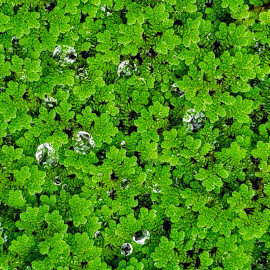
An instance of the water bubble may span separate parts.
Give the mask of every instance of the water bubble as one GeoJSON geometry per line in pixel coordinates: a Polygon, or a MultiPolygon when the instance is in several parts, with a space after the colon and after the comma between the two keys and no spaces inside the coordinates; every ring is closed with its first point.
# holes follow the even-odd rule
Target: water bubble
{"type": "Polygon", "coordinates": [[[173,179],[174,181],[173,180],[174,186],[179,186],[181,183],[181,179],[177,177],[176,177],[173,179]]]}
{"type": "Polygon", "coordinates": [[[111,218],[115,220],[119,220],[120,215],[119,214],[118,212],[113,212],[111,216],[111,218]]]}
{"type": "Polygon", "coordinates": [[[7,134],[4,138],[3,136],[2,139],[4,143],[5,144],[10,146],[11,145],[15,145],[15,141],[12,135],[11,134],[7,134]]]}
{"type": "Polygon", "coordinates": [[[114,199],[116,195],[116,190],[112,188],[113,189],[109,189],[107,192],[108,197],[111,197],[109,198],[114,199]]]}
{"type": "Polygon", "coordinates": [[[141,80],[146,84],[146,82],[144,78],[138,78],[141,80]]]}
{"type": "Polygon", "coordinates": [[[96,239],[100,239],[103,238],[102,233],[100,231],[96,231],[94,235],[94,236],[96,239]]]}
{"type": "MultiPolygon", "coordinates": [[[[101,7],[101,11],[104,13],[105,13],[105,11],[107,16],[111,16],[112,14],[112,13],[108,11],[108,9],[106,5],[104,5],[101,7]]],[[[104,16],[104,15],[103,14],[103,16],[104,16]]]]}
{"type": "Polygon", "coordinates": [[[50,97],[44,97],[43,99],[43,103],[44,107],[49,108],[54,108],[56,106],[57,102],[58,101],[54,98],[49,96],[50,97]]]}
{"type": "Polygon", "coordinates": [[[42,143],[44,144],[39,145],[37,149],[37,151],[35,155],[37,162],[41,165],[45,167],[51,166],[55,166],[57,162],[58,158],[58,157],[53,148],[51,144],[47,143],[42,143]]]}
{"type": "Polygon", "coordinates": [[[94,235],[95,240],[94,238],[95,245],[99,246],[103,244],[104,240],[104,238],[101,232],[100,231],[96,231],[94,235]]]}
{"type": "Polygon", "coordinates": [[[106,151],[104,149],[100,149],[97,153],[98,154],[96,154],[98,159],[100,160],[104,160],[106,157],[106,151]]]}
{"type": "Polygon", "coordinates": [[[80,67],[77,71],[77,75],[76,78],[86,79],[88,77],[88,73],[87,69],[81,68],[80,67]]]}
{"type": "Polygon", "coordinates": [[[8,237],[7,235],[3,235],[3,239],[5,243],[6,241],[7,243],[8,237]]]}
{"type": "Polygon", "coordinates": [[[185,118],[184,116],[183,121],[187,127],[188,131],[196,131],[204,125],[205,119],[205,115],[201,112],[197,112],[193,109],[189,109],[186,113],[185,118]]]}
{"type": "Polygon", "coordinates": [[[137,71],[137,67],[136,64],[128,62],[130,61],[128,60],[121,62],[118,67],[117,72],[118,76],[121,77],[119,76],[127,77],[132,75],[134,71],[137,71]]]}
{"type": "Polygon", "coordinates": [[[150,237],[150,232],[146,230],[140,230],[136,232],[135,232],[133,236],[133,241],[138,244],[143,245],[145,244],[146,240],[148,240],[150,237]]]}
{"type": "Polygon", "coordinates": [[[131,184],[130,180],[126,179],[123,179],[120,183],[120,188],[123,190],[130,188],[129,187],[130,182],[131,184]]]}
{"type": "Polygon", "coordinates": [[[83,154],[85,155],[88,150],[93,148],[95,147],[95,143],[92,137],[88,132],[84,131],[79,131],[78,133],[77,131],[77,136],[76,141],[74,146],[74,150],[78,153],[83,154]]]}
{"type": "Polygon", "coordinates": [[[155,58],[158,54],[152,47],[145,53],[149,56],[155,58]]]}
{"type": "Polygon", "coordinates": [[[61,185],[61,181],[59,177],[60,176],[56,176],[54,179],[54,184],[57,185],[61,185]]]}
{"type": "Polygon", "coordinates": [[[153,192],[156,193],[160,193],[161,192],[161,188],[160,188],[159,184],[155,183],[157,184],[154,184],[153,188],[153,192]]]}
{"type": "Polygon", "coordinates": [[[53,57],[56,61],[59,64],[63,66],[74,63],[76,60],[77,54],[74,48],[70,46],[66,45],[58,45],[53,52],[53,57]]]}
{"type": "Polygon", "coordinates": [[[13,45],[14,45],[18,44],[19,40],[18,38],[14,36],[14,38],[13,36],[11,40],[13,45]]]}
{"type": "Polygon", "coordinates": [[[125,256],[128,256],[132,253],[133,249],[132,245],[129,243],[124,243],[121,247],[121,254],[125,256]]]}
{"type": "Polygon", "coordinates": [[[179,97],[183,97],[184,96],[184,92],[180,90],[180,88],[174,83],[172,86],[172,92],[173,92],[177,93],[179,97]]]}
{"type": "Polygon", "coordinates": [[[23,80],[21,81],[26,82],[25,70],[24,68],[21,74],[20,80],[23,80]]]}

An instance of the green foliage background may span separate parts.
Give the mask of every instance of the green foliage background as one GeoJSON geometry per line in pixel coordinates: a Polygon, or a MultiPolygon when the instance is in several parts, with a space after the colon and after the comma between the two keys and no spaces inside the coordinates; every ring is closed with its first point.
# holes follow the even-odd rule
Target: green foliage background
{"type": "Polygon", "coordinates": [[[126,269],[130,270],[153,269],[226,269],[230,270],[270,269],[270,210],[270,116],[270,59],[270,4],[267,0],[45,0],[0,0],[0,270],[126,269]],[[38,145],[50,142],[60,159],[55,167],[47,168],[37,163],[35,156],[38,145]],[[75,152],[72,147],[76,133],[81,130],[90,132],[97,146],[85,155],[75,152]],[[56,46],[72,46],[77,52],[76,60],[69,65],[60,65],[52,56],[56,46]],[[187,129],[183,119],[191,109],[205,116],[202,127],[193,130],[187,129]],[[141,229],[149,230],[151,237],[144,246],[132,242],[133,233],[141,229]],[[128,76],[117,76],[118,64],[126,60],[138,67],[128,76]],[[125,241],[133,245],[133,253],[125,258],[121,253],[121,247],[125,241]],[[45,107],[43,99],[51,96],[57,100],[53,107],[45,107]],[[100,242],[93,236],[99,230],[104,238],[100,242]],[[129,188],[121,188],[122,179],[128,179],[129,188]],[[61,180],[61,185],[55,185],[56,176],[61,180]]]}

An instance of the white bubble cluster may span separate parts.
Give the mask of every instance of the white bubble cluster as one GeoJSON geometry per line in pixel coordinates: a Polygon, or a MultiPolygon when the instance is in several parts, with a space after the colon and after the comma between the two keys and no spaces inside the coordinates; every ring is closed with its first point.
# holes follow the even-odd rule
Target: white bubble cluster
{"type": "Polygon", "coordinates": [[[144,230],[140,230],[134,233],[133,237],[133,241],[138,244],[143,245],[145,244],[146,240],[148,240],[150,237],[150,232],[146,230],[142,229],[144,230]]]}
{"type": "Polygon", "coordinates": [[[121,247],[121,254],[125,256],[128,256],[132,253],[133,249],[132,245],[129,243],[124,243],[121,247]]]}
{"type": "Polygon", "coordinates": [[[76,61],[77,54],[74,48],[70,46],[66,45],[58,45],[53,52],[53,57],[56,61],[59,64],[63,66],[67,65],[72,64],[76,61]]]}
{"type": "Polygon", "coordinates": [[[37,151],[35,155],[37,162],[44,167],[55,166],[58,160],[58,156],[54,150],[51,144],[47,143],[42,143],[44,144],[39,145],[37,149],[37,151]]]}
{"type": "Polygon", "coordinates": [[[44,97],[43,99],[43,103],[44,107],[48,108],[52,108],[56,106],[57,102],[58,101],[54,98],[50,96],[48,97],[44,97]]]}
{"type": "Polygon", "coordinates": [[[132,75],[133,72],[138,70],[137,69],[137,68],[136,64],[128,62],[130,61],[128,60],[121,62],[118,67],[117,72],[117,73],[119,77],[122,76],[126,77],[132,75]]]}
{"type": "Polygon", "coordinates": [[[81,131],[77,132],[77,135],[74,147],[74,150],[78,153],[82,154],[86,154],[87,151],[95,147],[95,143],[92,137],[88,132],[84,131],[81,131]]]}
{"type": "MultiPolygon", "coordinates": [[[[106,5],[104,5],[101,7],[101,11],[105,14],[105,12],[107,16],[111,16],[113,14],[110,12],[106,10],[108,10],[106,5]]],[[[103,16],[104,16],[104,15],[103,14],[103,16]]]]}
{"type": "Polygon", "coordinates": [[[191,131],[195,131],[202,127],[205,121],[205,115],[201,112],[197,112],[193,109],[188,109],[190,110],[187,110],[185,117],[184,116],[183,121],[187,127],[188,130],[191,131]]]}
{"type": "Polygon", "coordinates": [[[265,50],[265,46],[263,44],[257,43],[256,43],[254,47],[257,49],[256,55],[257,54],[262,54],[265,50]]]}

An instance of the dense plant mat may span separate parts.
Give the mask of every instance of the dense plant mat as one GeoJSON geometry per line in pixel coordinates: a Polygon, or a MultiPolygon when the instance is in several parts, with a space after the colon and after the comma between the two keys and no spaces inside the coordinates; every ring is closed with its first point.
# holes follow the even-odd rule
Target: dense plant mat
{"type": "Polygon", "coordinates": [[[156,269],[176,270],[189,269],[237,270],[270,269],[270,210],[270,116],[270,49],[270,4],[268,0],[27,0],[0,0],[0,270],[12,270],[125,269],[129,270],[156,269]]]}

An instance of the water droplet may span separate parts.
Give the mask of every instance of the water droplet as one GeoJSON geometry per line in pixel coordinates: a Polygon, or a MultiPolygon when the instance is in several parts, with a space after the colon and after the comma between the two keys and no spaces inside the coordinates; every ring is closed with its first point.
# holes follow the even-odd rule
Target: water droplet
{"type": "Polygon", "coordinates": [[[133,241],[138,244],[143,245],[145,244],[146,240],[148,240],[150,237],[150,232],[146,230],[140,230],[136,232],[135,233],[133,236],[133,241]]]}
{"type": "Polygon", "coordinates": [[[121,62],[118,67],[117,72],[118,76],[121,77],[119,76],[127,77],[132,75],[134,71],[137,71],[137,67],[136,64],[128,62],[130,61],[128,60],[121,62]]]}
{"type": "Polygon", "coordinates": [[[197,112],[193,109],[188,109],[185,116],[183,119],[184,124],[187,126],[188,131],[196,131],[204,125],[205,119],[205,115],[201,112],[197,112]]]}
{"type": "Polygon", "coordinates": [[[129,243],[124,243],[121,247],[121,254],[125,256],[128,256],[132,253],[133,249],[132,245],[129,243]]]}
{"type": "Polygon", "coordinates": [[[57,102],[58,101],[54,98],[49,96],[50,97],[44,97],[43,99],[43,103],[44,107],[49,108],[54,108],[56,106],[57,102]]]}
{"type": "Polygon", "coordinates": [[[56,176],[54,179],[54,184],[57,185],[61,185],[61,181],[59,177],[60,176],[56,176]]]}
{"type": "Polygon", "coordinates": [[[107,192],[108,197],[111,197],[109,198],[114,199],[116,195],[116,190],[114,189],[109,189],[107,192]]]}
{"type": "Polygon", "coordinates": [[[103,244],[104,240],[104,238],[101,232],[100,231],[96,231],[94,235],[95,240],[94,238],[95,245],[100,246],[103,244]]]}
{"type": "Polygon", "coordinates": [[[129,188],[129,184],[132,183],[127,179],[123,179],[120,183],[120,187],[123,191],[124,190],[129,188]]]}
{"type": "Polygon", "coordinates": [[[88,132],[84,131],[79,131],[78,133],[77,131],[77,136],[76,141],[74,146],[74,150],[78,153],[82,154],[86,154],[86,152],[90,149],[94,148],[95,147],[95,143],[92,137],[88,132]]]}
{"type": "Polygon", "coordinates": [[[154,184],[153,188],[153,192],[156,193],[160,193],[161,191],[161,190],[160,186],[156,183],[157,184],[154,184]]]}
{"type": "Polygon", "coordinates": [[[52,56],[56,61],[59,64],[63,66],[71,64],[75,62],[76,60],[77,54],[74,48],[70,46],[66,45],[57,45],[55,49],[52,56]]]}
{"type": "Polygon", "coordinates": [[[180,88],[174,83],[172,86],[172,92],[178,93],[176,94],[180,97],[183,97],[184,96],[184,92],[180,90],[180,88]]]}
{"type": "Polygon", "coordinates": [[[23,80],[21,81],[26,82],[25,70],[24,68],[21,74],[20,80],[23,80]]]}
{"type": "Polygon", "coordinates": [[[141,80],[146,84],[146,82],[144,78],[138,78],[141,80]]]}
{"type": "Polygon", "coordinates": [[[3,235],[3,238],[4,242],[7,242],[8,236],[7,235],[3,235]]]}
{"type": "Polygon", "coordinates": [[[175,177],[173,183],[174,181],[174,186],[179,186],[181,183],[181,179],[177,177],[175,177]]]}
{"type": "Polygon", "coordinates": [[[19,39],[14,36],[14,38],[13,36],[11,40],[13,45],[14,45],[18,44],[19,40],[19,39]]]}
{"type": "Polygon", "coordinates": [[[58,158],[58,157],[53,148],[51,144],[47,143],[42,143],[44,144],[39,145],[37,149],[37,151],[35,155],[37,162],[41,165],[45,167],[54,166],[56,165],[58,158]]]}

